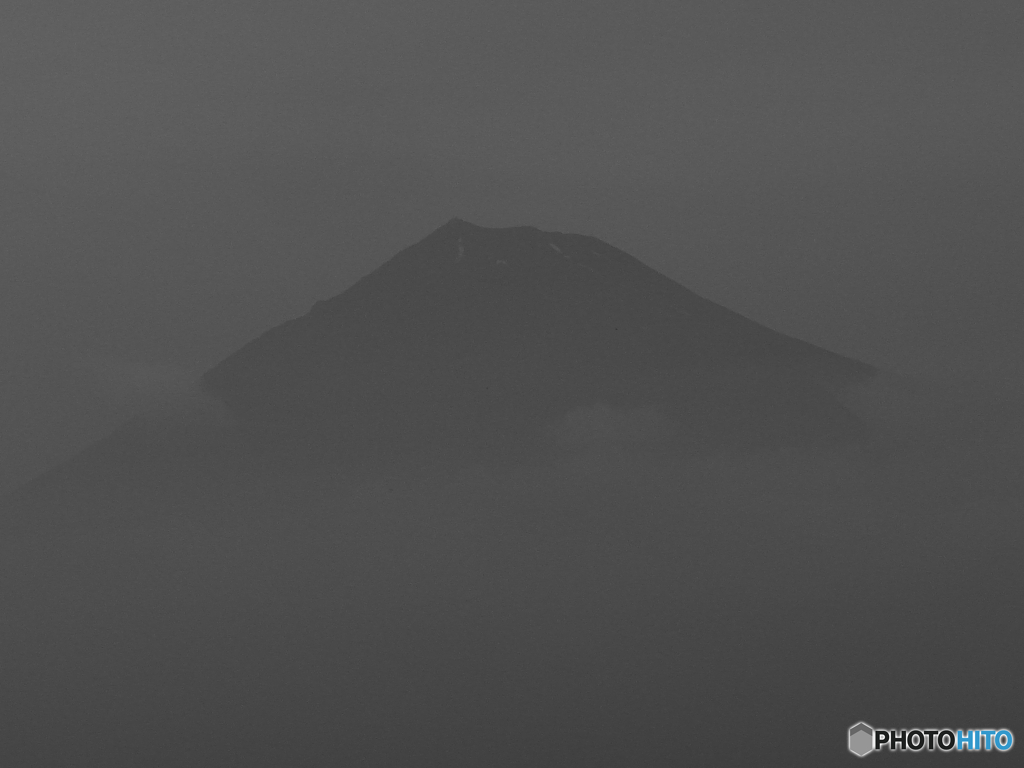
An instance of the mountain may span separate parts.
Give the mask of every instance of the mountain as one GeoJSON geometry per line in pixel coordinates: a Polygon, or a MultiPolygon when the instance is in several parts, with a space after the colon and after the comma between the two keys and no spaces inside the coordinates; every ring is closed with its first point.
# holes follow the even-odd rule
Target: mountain
{"type": "Polygon", "coordinates": [[[491,229],[453,219],[333,299],[317,303],[307,315],[272,329],[205,374],[202,386],[250,424],[283,435],[338,439],[361,452],[468,446],[489,448],[535,437],[539,429],[576,410],[602,406],[617,409],[657,408],[674,433],[714,438],[771,440],[786,437],[852,433],[857,425],[835,400],[836,392],[875,373],[870,367],[772,331],[700,297],[619,250],[595,238],[522,227],[491,229]]]}

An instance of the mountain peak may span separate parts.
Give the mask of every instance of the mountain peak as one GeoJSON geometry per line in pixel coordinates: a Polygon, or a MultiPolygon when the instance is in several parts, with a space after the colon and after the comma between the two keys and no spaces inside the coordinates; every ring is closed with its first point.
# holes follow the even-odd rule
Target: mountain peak
{"type": "Polygon", "coordinates": [[[615,272],[624,268],[646,272],[648,278],[656,275],[659,280],[668,280],[627,254],[594,237],[542,230],[534,226],[484,227],[456,217],[451,219],[419,242],[399,253],[379,270],[382,274],[416,273],[418,279],[425,279],[430,272],[446,271],[476,272],[479,279],[492,279],[505,272],[506,277],[531,275],[540,279],[550,279],[557,273],[571,274],[584,270],[595,272],[615,272]]]}
{"type": "Polygon", "coordinates": [[[435,231],[435,232],[450,231],[456,231],[465,226],[476,226],[458,217],[453,217],[435,231]]]}
{"type": "Polygon", "coordinates": [[[425,238],[424,242],[438,235],[456,235],[470,233],[490,239],[498,238],[521,237],[560,236],[561,233],[544,231],[535,226],[529,225],[518,225],[502,227],[490,227],[477,224],[458,217],[453,217],[425,238]]]}

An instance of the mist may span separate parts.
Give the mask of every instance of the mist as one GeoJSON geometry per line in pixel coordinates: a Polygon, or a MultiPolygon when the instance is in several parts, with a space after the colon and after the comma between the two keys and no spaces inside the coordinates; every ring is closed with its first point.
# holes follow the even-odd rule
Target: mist
{"type": "Polygon", "coordinates": [[[871,442],[810,452],[798,448],[688,455],[672,452],[651,425],[654,416],[603,409],[567,416],[545,453],[520,462],[312,468],[242,473],[212,506],[196,507],[207,495],[184,488],[146,509],[122,499],[132,514],[86,528],[9,532],[3,539],[3,635],[5,750],[14,765],[101,761],[106,765],[321,765],[337,756],[362,764],[577,765],[663,764],[684,756],[694,763],[819,764],[834,753],[844,725],[865,715],[886,722],[991,722],[1013,727],[1021,670],[1015,649],[1022,627],[1015,606],[1021,581],[1020,441],[962,429],[923,433],[918,424],[939,423],[942,414],[916,396],[898,421],[892,414],[904,392],[890,387],[883,408],[861,393],[860,411],[875,427],[871,442]],[[804,734],[772,756],[763,753],[780,728],[804,734]]]}
{"type": "Polygon", "coordinates": [[[1019,379],[1022,190],[1020,12],[1012,2],[869,4],[825,10],[812,3],[648,3],[640,10],[618,3],[593,3],[587,15],[559,2],[486,10],[465,2],[383,4],[373,13],[311,1],[288,4],[188,3],[160,11],[104,0],[75,8],[58,3],[10,3],[0,42],[0,93],[6,108],[0,131],[0,356],[0,491],[9,491],[77,452],[150,405],[132,394],[115,403],[97,395],[78,355],[180,369],[196,377],[253,337],[340,292],[403,247],[455,215],[489,226],[524,225],[595,235],[624,249],[695,291],[781,331],[888,369],[966,384],[980,372],[986,394],[1019,379]]]}
{"type": "Polygon", "coordinates": [[[1024,462],[1020,287],[1024,285],[1022,9],[1011,2],[862,3],[845,8],[806,2],[589,3],[585,11],[553,1],[498,8],[463,2],[374,4],[185,2],[168,9],[113,0],[74,4],[9,1],[0,30],[0,535],[0,764],[16,766],[625,765],[831,765],[850,724],[1010,727],[1019,736],[1024,462]],[[699,294],[769,327],[880,368],[881,374],[840,397],[868,429],[862,440],[805,445],[695,447],[657,407],[586,406],[545,425],[539,445],[513,456],[424,454],[311,459],[307,445],[257,446],[230,408],[198,387],[202,375],[251,340],[349,288],[398,251],[455,216],[487,226],[527,225],[600,237],[699,294]]]}

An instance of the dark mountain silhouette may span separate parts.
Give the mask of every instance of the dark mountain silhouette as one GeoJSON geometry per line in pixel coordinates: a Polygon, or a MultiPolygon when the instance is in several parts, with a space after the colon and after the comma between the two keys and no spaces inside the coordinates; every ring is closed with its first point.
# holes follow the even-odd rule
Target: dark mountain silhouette
{"type": "Polygon", "coordinates": [[[386,450],[508,444],[576,409],[601,405],[618,409],[659,408],[676,432],[706,439],[757,440],[849,434],[857,427],[833,397],[840,388],[871,376],[872,368],[772,331],[700,297],[619,250],[593,237],[539,231],[531,226],[492,230],[454,219],[334,298],[316,304],[309,314],[271,330],[206,373],[202,384],[249,424],[302,437],[337,438],[363,453],[371,447],[386,450]]]}

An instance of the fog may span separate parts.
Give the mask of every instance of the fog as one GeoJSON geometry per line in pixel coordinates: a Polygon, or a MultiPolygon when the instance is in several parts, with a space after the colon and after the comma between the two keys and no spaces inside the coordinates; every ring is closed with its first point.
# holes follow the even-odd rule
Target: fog
{"type": "Polygon", "coordinates": [[[838,9],[809,2],[597,3],[585,13],[563,2],[523,3],[502,10],[459,1],[423,5],[396,0],[363,10],[310,0],[291,3],[182,2],[167,10],[99,0],[86,4],[10,1],[0,33],[0,208],[0,492],[12,489],[88,445],[146,406],[134,392],[117,401],[98,395],[82,357],[177,369],[195,377],[268,328],[308,311],[454,215],[487,226],[527,225],[597,236],[627,251],[699,293],[781,331],[892,370],[966,382],[981,372],[987,393],[1019,378],[1022,190],[1020,9],[1009,2],[869,3],[838,9]]]}
{"type": "Polygon", "coordinates": [[[855,721],[890,727],[1008,727],[1020,737],[1022,481],[1024,463],[1020,288],[1024,281],[1021,4],[1008,2],[860,3],[844,8],[809,2],[523,3],[503,8],[464,3],[176,3],[172,9],[113,0],[79,3],[8,1],[0,33],[0,497],[50,470],[43,495],[4,498],[0,530],[0,760],[2,765],[831,765],[855,721]],[[884,375],[843,397],[872,430],[865,443],[696,451],[652,408],[622,410],[598,403],[548,425],[542,448],[510,459],[415,457],[340,465],[251,448],[229,412],[194,387],[202,373],[253,338],[338,293],[454,215],[485,226],[527,225],[600,237],[704,296],[775,329],[880,367],[884,375]],[[120,427],[127,442],[97,442],[120,427]]]}
{"type": "Polygon", "coordinates": [[[654,428],[658,415],[602,408],[566,416],[543,452],[517,462],[407,463],[401,466],[275,468],[272,462],[239,468],[213,498],[197,476],[190,487],[147,489],[160,499],[140,506],[135,496],[77,496],[76,516],[120,506],[129,511],[82,526],[6,532],[2,545],[4,746],[8,764],[215,765],[425,765],[822,764],[842,751],[848,723],[964,725],[983,723],[1018,729],[1021,550],[1020,439],[951,426],[926,432],[942,415],[919,388],[912,398],[898,382],[850,395],[874,429],[872,441],[810,451],[798,448],[687,454],[654,428]]]}

